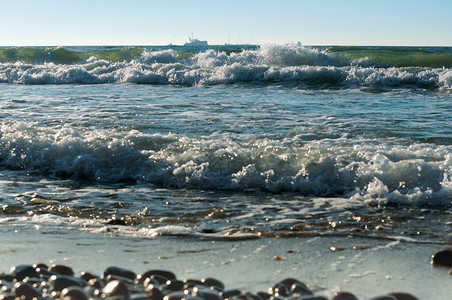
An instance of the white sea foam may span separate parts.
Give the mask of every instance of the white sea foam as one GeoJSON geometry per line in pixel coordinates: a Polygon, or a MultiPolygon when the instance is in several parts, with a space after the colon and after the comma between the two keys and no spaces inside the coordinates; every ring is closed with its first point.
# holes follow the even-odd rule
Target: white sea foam
{"type": "Polygon", "coordinates": [[[366,59],[349,61],[332,56],[328,51],[293,45],[265,45],[256,50],[246,50],[229,54],[211,49],[188,57],[180,57],[175,50],[145,51],[137,58],[129,61],[111,62],[93,57],[76,64],[38,63],[0,63],[0,83],[29,84],[70,84],[131,83],[185,85],[183,86],[228,84],[249,82],[254,83],[270,83],[274,82],[296,84],[307,86],[375,87],[384,88],[407,86],[448,89],[452,86],[452,77],[450,69],[444,68],[410,67],[398,68],[394,67],[388,68],[369,63],[366,59]]]}
{"type": "Polygon", "coordinates": [[[416,144],[398,147],[381,140],[377,150],[373,141],[336,145],[334,139],[307,141],[302,144],[290,144],[265,138],[245,140],[238,143],[222,137],[189,137],[181,135],[144,134],[136,131],[120,132],[98,130],[86,132],[75,131],[67,126],[57,129],[49,127],[40,127],[30,123],[5,123],[0,128],[0,166],[11,169],[28,169],[51,175],[100,182],[132,182],[153,184],[157,186],[241,191],[254,190],[278,193],[285,191],[317,196],[344,196],[370,204],[391,203],[413,203],[437,205],[450,205],[452,197],[452,147],[424,144],[416,144]]]}

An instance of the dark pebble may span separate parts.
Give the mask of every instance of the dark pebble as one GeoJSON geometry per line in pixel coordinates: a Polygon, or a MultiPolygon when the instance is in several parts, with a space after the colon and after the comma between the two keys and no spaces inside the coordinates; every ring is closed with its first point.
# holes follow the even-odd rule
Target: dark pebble
{"type": "Polygon", "coordinates": [[[419,299],[409,294],[403,293],[390,293],[390,294],[374,298],[370,299],[373,300],[417,300],[419,299]]]}
{"type": "Polygon", "coordinates": [[[294,283],[291,288],[290,292],[293,294],[306,295],[312,295],[313,293],[309,290],[305,284],[301,283],[294,283]]]}
{"type": "Polygon", "coordinates": [[[106,269],[103,274],[103,278],[107,278],[109,276],[119,276],[134,281],[137,276],[135,272],[126,269],[112,266],[106,269]]]}
{"type": "Polygon", "coordinates": [[[151,275],[151,277],[145,278],[143,282],[143,280],[140,276],[139,274],[135,282],[137,283],[141,283],[145,286],[158,284],[159,285],[166,284],[167,281],[171,279],[168,279],[159,275],[151,275]]]}
{"type": "Polygon", "coordinates": [[[438,252],[431,256],[431,264],[437,266],[452,268],[452,250],[445,250],[438,252]]]}
{"type": "Polygon", "coordinates": [[[286,297],[292,294],[305,295],[312,295],[313,293],[309,290],[305,284],[295,279],[291,278],[287,278],[279,282],[274,286],[271,288],[269,288],[269,293],[274,295],[277,296],[281,296],[286,297]]]}
{"type": "Polygon", "coordinates": [[[155,300],[154,298],[150,298],[146,293],[134,293],[136,294],[131,294],[128,299],[131,300],[155,300]]]}
{"type": "Polygon", "coordinates": [[[36,270],[32,265],[17,265],[19,266],[12,267],[10,271],[10,275],[17,281],[21,281],[27,277],[34,278],[39,278],[38,272],[36,270]]]}
{"type": "Polygon", "coordinates": [[[222,300],[222,298],[218,292],[214,290],[208,289],[197,289],[197,288],[190,294],[193,296],[197,296],[203,299],[208,300],[222,300]]]}
{"type": "Polygon", "coordinates": [[[21,298],[22,299],[33,299],[33,298],[41,296],[41,295],[40,291],[39,291],[33,287],[28,283],[22,283],[17,283],[12,290],[16,295],[16,296],[21,298]]]}
{"type": "Polygon", "coordinates": [[[336,292],[334,298],[333,296],[332,300],[359,300],[353,294],[346,292],[336,292]]]}
{"type": "Polygon", "coordinates": [[[220,291],[223,291],[225,287],[223,283],[220,281],[216,279],[212,278],[206,278],[201,280],[201,282],[205,285],[209,287],[212,287],[220,291]]]}
{"type": "Polygon", "coordinates": [[[175,279],[171,280],[169,280],[166,282],[166,286],[163,287],[168,291],[183,291],[184,289],[185,283],[182,281],[175,279]]]}
{"type": "Polygon", "coordinates": [[[54,275],[58,275],[55,273],[50,271],[46,268],[40,269],[42,268],[38,268],[36,269],[40,279],[49,280],[50,277],[54,275]]]}
{"type": "Polygon", "coordinates": [[[176,277],[174,273],[168,271],[162,270],[151,270],[146,272],[141,275],[139,275],[139,279],[140,279],[143,281],[148,278],[156,277],[157,278],[163,278],[164,280],[162,283],[166,282],[168,280],[172,280],[176,279],[176,277]]]}
{"type": "Polygon", "coordinates": [[[8,274],[1,274],[0,276],[0,280],[2,280],[8,282],[12,282],[14,279],[14,277],[8,274]]]}
{"type": "Polygon", "coordinates": [[[186,289],[194,287],[205,286],[203,282],[201,280],[187,279],[189,280],[184,280],[185,285],[184,288],[185,289],[186,289]]]}
{"type": "Polygon", "coordinates": [[[398,300],[417,300],[419,299],[410,294],[404,293],[390,293],[389,295],[394,297],[398,300]]]}
{"type": "Polygon", "coordinates": [[[282,284],[283,285],[288,289],[290,290],[293,285],[296,284],[300,284],[304,285],[303,283],[293,278],[287,278],[283,280],[278,283],[278,284],[282,284]]]}
{"type": "Polygon", "coordinates": [[[61,291],[66,288],[76,286],[81,287],[85,286],[85,284],[82,280],[72,276],[63,275],[59,274],[60,275],[54,275],[50,277],[49,282],[50,286],[53,291],[61,291]]]}
{"type": "Polygon", "coordinates": [[[88,281],[92,279],[98,279],[98,277],[97,276],[87,272],[81,272],[80,274],[80,278],[86,280],[84,281],[88,281]]]}
{"type": "Polygon", "coordinates": [[[161,300],[165,297],[164,296],[161,290],[157,287],[153,285],[150,285],[145,288],[145,290],[146,294],[153,300],[161,300]]]}
{"type": "Polygon", "coordinates": [[[63,289],[60,295],[60,299],[69,300],[88,300],[90,296],[88,294],[83,288],[79,287],[71,287],[63,289]]]}
{"type": "Polygon", "coordinates": [[[50,267],[49,270],[51,272],[63,275],[74,276],[75,273],[74,272],[72,269],[72,268],[62,265],[54,265],[50,267]]]}
{"type": "Polygon", "coordinates": [[[240,298],[246,300],[262,300],[260,296],[247,292],[243,294],[242,295],[242,296],[238,298],[240,298]]]}
{"type": "Polygon", "coordinates": [[[110,297],[115,297],[115,299],[127,299],[129,296],[129,292],[127,287],[123,282],[115,280],[111,281],[104,287],[102,291],[105,296],[110,297]]]}
{"type": "Polygon", "coordinates": [[[120,281],[126,284],[126,285],[130,285],[130,286],[135,284],[135,281],[130,279],[130,278],[123,277],[118,275],[109,275],[105,278],[102,279],[107,283],[115,280],[120,281]]]}
{"type": "Polygon", "coordinates": [[[48,266],[47,265],[42,263],[37,263],[39,264],[35,264],[32,266],[36,269],[48,269],[48,266]]]}
{"type": "Polygon", "coordinates": [[[271,298],[272,296],[271,294],[263,292],[258,292],[257,294],[261,299],[266,300],[271,298]]]}
{"type": "Polygon", "coordinates": [[[328,300],[328,299],[322,296],[310,296],[308,297],[304,297],[301,299],[306,300],[328,300]]]}
{"type": "Polygon", "coordinates": [[[242,294],[243,293],[239,290],[233,289],[235,290],[230,290],[222,292],[221,297],[222,295],[223,299],[228,299],[234,297],[236,297],[242,294]]]}
{"type": "Polygon", "coordinates": [[[181,300],[186,298],[184,297],[188,296],[182,291],[175,291],[166,295],[163,299],[166,300],[181,300]]]}
{"type": "Polygon", "coordinates": [[[95,279],[90,279],[87,283],[87,285],[95,288],[100,290],[104,288],[105,284],[102,280],[98,278],[93,278],[95,279]]]}
{"type": "Polygon", "coordinates": [[[277,284],[271,288],[269,288],[269,293],[270,293],[277,297],[279,296],[286,297],[290,294],[290,290],[284,285],[280,283],[277,284]]]}

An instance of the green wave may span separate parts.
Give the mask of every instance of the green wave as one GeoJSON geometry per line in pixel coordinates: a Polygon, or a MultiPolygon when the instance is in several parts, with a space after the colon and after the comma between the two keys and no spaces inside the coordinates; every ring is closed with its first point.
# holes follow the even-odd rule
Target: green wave
{"type": "MultiPolygon", "coordinates": [[[[290,45],[286,47],[291,51],[272,52],[272,55],[284,55],[283,61],[299,61],[303,64],[312,65],[328,65],[340,67],[351,65],[356,65],[366,67],[377,67],[381,68],[400,67],[452,68],[452,47],[377,47],[345,46],[296,48],[294,52],[290,45]],[[312,60],[305,58],[310,55],[314,56],[312,60]],[[313,52],[306,49],[318,49],[313,52]],[[318,53],[325,56],[321,58],[318,53]],[[301,55],[303,59],[297,59],[301,55]]],[[[151,52],[172,49],[175,58],[181,60],[190,58],[202,50],[181,46],[105,46],[95,46],[89,47],[76,46],[72,47],[0,47],[0,63],[14,63],[19,62],[31,64],[53,63],[58,64],[74,64],[83,63],[92,57],[114,63],[125,61],[129,62],[140,57],[144,51],[151,52]]],[[[259,57],[259,46],[245,45],[235,46],[226,45],[208,47],[218,52],[229,54],[245,51],[254,52],[254,57],[259,57]]],[[[245,65],[254,61],[243,61],[245,65]]],[[[254,63],[259,62],[257,59],[254,63]]]]}
{"type": "MultiPolygon", "coordinates": [[[[174,49],[174,54],[177,59],[187,59],[199,52],[199,49],[193,48],[189,48],[182,46],[141,46],[143,47],[133,46],[78,46],[72,47],[0,47],[0,63],[14,63],[19,62],[33,64],[49,63],[62,64],[74,64],[86,62],[89,58],[93,57],[111,62],[120,62],[125,61],[129,62],[134,59],[136,59],[145,51],[157,51],[170,49],[174,49]]],[[[243,46],[212,46],[216,51],[223,52],[228,54],[242,51],[246,49],[253,50],[259,49],[255,46],[245,45],[243,46]]]]}
{"type": "Polygon", "coordinates": [[[20,62],[33,64],[40,63],[73,64],[84,62],[91,57],[93,57],[106,60],[110,62],[127,61],[138,58],[145,49],[128,47],[109,49],[97,49],[97,47],[87,51],[72,50],[67,48],[59,47],[53,48],[15,47],[13,48],[0,48],[0,63],[11,63],[20,62]]]}
{"type": "Polygon", "coordinates": [[[353,47],[337,46],[326,49],[329,56],[346,64],[349,63],[367,62],[368,65],[374,65],[378,67],[409,67],[452,68],[452,47],[353,47]]]}

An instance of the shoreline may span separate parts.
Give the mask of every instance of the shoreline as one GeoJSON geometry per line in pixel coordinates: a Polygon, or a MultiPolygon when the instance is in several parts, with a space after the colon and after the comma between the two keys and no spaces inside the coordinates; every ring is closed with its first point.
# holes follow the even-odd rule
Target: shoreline
{"type": "Polygon", "coordinates": [[[71,266],[76,273],[84,271],[99,275],[108,267],[115,266],[131,270],[139,274],[152,269],[168,270],[176,274],[178,279],[200,279],[208,277],[216,278],[224,283],[227,289],[237,289],[250,292],[266,291],[276,283],[286,278],[294,278],[304,283],[317,295],[331,298],[336,291],[347,291],[353,293],[360,299],[367,299],[393,292],[403,292],[411,294],[421,299],[446,299],[449,295],[450,276],[446,269],[430,266],[430,255],[448,247],[443,245],[414,243],[397,240],[392,241],[357,237],[336,237],[328,236],[289,238],[271,238],[233,241],[203,240],[182,237],[160,237],[148,239],[144,238],[110,236],[105,234],[90,234],[73,230],[65,234],[36,231],[36,234],[16,232],[6,232],[2,229],[2,241],[4,245],[0,251],[0,270],[8,274],[10,267],[25,264],[35,264],[39,263],[71,266]]]}

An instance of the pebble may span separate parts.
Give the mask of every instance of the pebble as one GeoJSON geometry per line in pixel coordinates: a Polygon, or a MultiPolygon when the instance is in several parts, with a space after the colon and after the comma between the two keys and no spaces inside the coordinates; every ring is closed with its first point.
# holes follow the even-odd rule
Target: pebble
{"type": "Polygon", "coordinates": [[[404,293],[390,293],[389,295],[393,296],[398,300],[417,300],[419,299],[410,294],[404,293]]]}
{"type": "Polygon", "coordinates": [[[418,298],[406,293],[390,293],[390,294],[374,298],[370,299],[373,300],[418,300],[418,298]]]}
{"type": "Polygon", "coordinates": [[[145,292],[151,299],[156,300],[161,300],[165,297],[164,296],[162,292],[157,286],[150,285],[145,288],[145,292]]]}
{"type": "Polygon", "coordinates": [[[122,268],[112,266],[112,267],[107,268],[104,272],[102,277],[105,278],[106,278],[109,276],[116,277],[114,276],[125,278],[132,280],[132,281],[136,279],[137,275],[132,271],[122,268]]]}
{"type": "Polygon", "coordinates": [[[176,278],[175,274],[169,271],[161,270],[150,270],[140,275],[140,278],[144,278],[144,279],[153,277],[157,276],[165,279],[164,282],[165,282],[168,280],[176,279],[176,278]]]}
{"type": "Polygon", "coordinates": [[[286,297],[292,294],[305,295],[313,295],[313,294],[304,283],[292,278],[287,278],[276,284],[276,285],[269,289],[269,293],[275,295],[286,297]]]}
{"type": "Polygon", "coordinates": [[[98,279],[98,277],[97,276],[92,274],[88,272],[81,272],[80,274],[80,278],[86,280],[84,281],[88,281],[94,279],[98,279]]]}
{"type": "Polygon", "coordinates": [[[263,292],[258,292],[257,294],[261,299],[266,300],[271,298],[272,296],[273,295],[263,292]]]}
{"type": "Polygon", "coordinates": [[[240,290],[233,289],[235,290],[229,290],[222,293],[223,300],[224,299],[228,299],[230,298],[237,297],[242,294],[240,290]]]}
{"type": "Polygon", "coordinates": [[[252,293],[247,292],[243,294],[242,295],[241,299],[252,300],[261,300],[261,298],[257,295],[252,294],[252,293]]]}
{"type": "Polygon", "coordinates": [[[187,289],[199,286],[203,286],[204,284],[201,280],[187,279],[189,280],[184,280],[185,285],[184,288],[185,289],[187,289]]]}
{"type": "Polygon", "coordinates": [[[87,281],[87,285],[94,288],[101,290],[105,285],[105,284],[101,279],[95,278],[87,281]]]}
{"type": "Polygon", "coordinates": [[[82,280],[72,276],[70,276],[58,274],[59,275],[54,275],[50,277],[49,281],[50,287],[53,291],[57,291],[59,292],[66,288],[77,286],[80,287],[86,286],[86,284],[82,280]]]}
{"type": "Polygon", "coordinates": [[[182,291],[174,291],[164,296],[163,300],[180,300],[184,299],[187,295],[182,291]]]}
{"type": "Polygon", "coordinates": [[[200,297],[201,299],[210,300],[221,300],[223,299],[218,291],[210,289],[200,289],[196,288],[192,291],[191,295],[200,297]]]}
{"type": "Polygon", "coordinates": [[[32,266],[36,269],[48,269],[48,266],[47,265],[42,263],[37,263],[39,264],[35,264],[32,266]]]}
{"type": "Polygon", "coordinates": [[[167,281],[165,286],[162,287],[169,291],[183,291],[184,289],[185,283],[182,281],[175,279],[171,280],[169,280],[167,281]]]}
{"type": "Polygon", "coordinates": [[[72,276],[75,275],[73,269],[69,267],[61,265],[54,265],[47,269],[51,272],[59,274],[64,275],[72,276]]]}
{"type": "Polygon", "coordinates": [[[121,299],[125,300],[128,299],[129,295],[129,291],[125,283],[122,282],[117,280],[111,280],[102,290],[103,294],[107,297],[114,297],[114,299],[121,299]]]}
{"type": "Polygon", "coordinates": [[[13,267],[12,267],[10,271],[10,275],[17,281],[21,281],[27,277],[35,278],[39,278],[38,273],[36,269],[31,265],[21,265],[13,267]]]}
{"type": "Polygon", "coordinates": [[[21,283],[17,283],[11,291],[15,293],[16,296],[21,298],[28,299],[32,299],[36,297],[40,297],[41,293],[27,282],[19,282],[21,283]]]}
{"type": "Polygon", "coordinates": [[[209,287],[214,288],[220,291],[223,291],[225,287],[223,283],[220,281],[216,279],[212,278],[206,278],[201,280],[201,282],[205,285],[209,287]]]}
{"type": "MultiPolygon", "coordinates": [[[[319,300],[328,300],[328,298],[315,294],[302,282],[293,278],[287,278],[278,282],[266,292],[249,293],[237,289],[231,290],[225,290],[225,286],[220,280],[213,278],[178,280],[173,272],[162,270],[151,270],[139,275],[130,270],[114,266],[108,268],[99,276],[82,271],[79,276],[75,275],[72,268],[62,265],[55,265],[48,267],[42,263],[34,265],[19,265],[11,268],[10,274],[0,274],[0,300],[28,299],[93,300],[212,300],[284,300],[288,299],[319,300]]],[[[404,293],[388,293],[370,300],[418,300],[414,296],[404,293]]],[[[332,300],[359,300],[352,294],[344,291],[336,292],[332,300]]]]}
{"type": "Polygon", "coordinates": [[[352,294],[347,292],[336,292],[332,300],[358,300],[358,298],[352,294]]]}
{"type": "Polygon", "coordinates": [[[436,253],[431,256],[431,264],[435,266],[445,267],[450,268],[452,268],[452,250],[448,249],[436,253]]]}
{"type": "Polygon", "coordinates": [[[58,274],[50,271],[46,268],[36,268],[37,272],[39,276],[39,278],[41,278],[48,281],[49,280],[51,276],[56,275],[58,274]]]}
{"type": "Polygon", "coordinates": [[[86,290],[80,287],[74,287],[71,287],[63,289],[60,295],[60,299],[69,300],[87,300],[89,299],[89,295],[86,290]]]}

